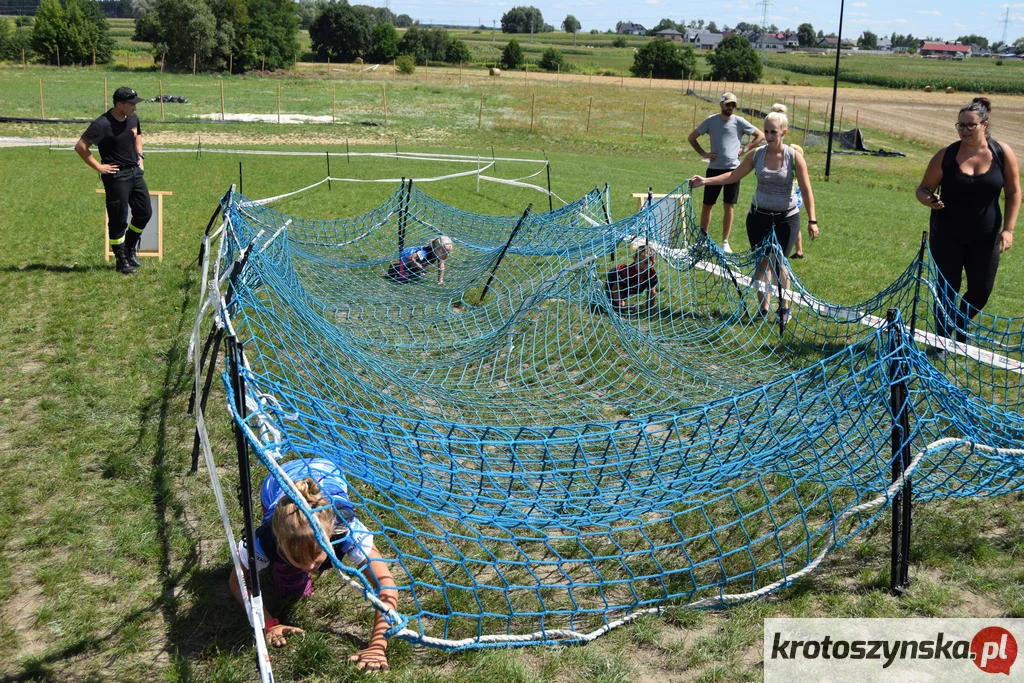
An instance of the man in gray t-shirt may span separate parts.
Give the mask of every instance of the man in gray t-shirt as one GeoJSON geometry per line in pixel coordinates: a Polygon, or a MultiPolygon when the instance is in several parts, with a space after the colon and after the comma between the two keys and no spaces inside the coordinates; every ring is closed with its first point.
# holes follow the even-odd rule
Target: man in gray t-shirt
{"type": "MultiPolygon", "coordinates": [[[[743,118],[734,114],[737,104],[736,96],[729,91],[720,97],[720,113],[712,115],[702,121],[688,136],[688,141],[701,157],[708,160],[707,177],[726,174],[739,165],[741,156],[761,145],[765,138],[762,132],[743,118]],[[707,133],[711,141],[711,151],[706,153],[697,139],[707,133]],[[741,139],[746,135],[752,136],[745,146],[741,139]]],[[[734,209],[739,197],[739,182],[721,186],[705,186],[700,223],[701,229],[706,233],[709,227],[713,207],[724,187],[723,210],[723,249],[727,254],[732,252],[728,241],[732,228],[734,209]]]]}

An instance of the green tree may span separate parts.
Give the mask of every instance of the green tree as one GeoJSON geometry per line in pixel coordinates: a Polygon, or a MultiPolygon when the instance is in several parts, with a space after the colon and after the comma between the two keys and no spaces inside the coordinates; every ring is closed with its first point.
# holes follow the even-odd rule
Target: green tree
{"type": "Polygon", "coordinates": [[[663,18],[652,28],[647,31],[647,35],[653,36],[658,32],[664,30],[676,30],[682,32],[685,27],[668,18],[663,18]]]}
{"type": "Polygon", "coordinates": [[[444,61],[454,64],[459,64],[468,63],[473,61],[472,55],[468,47],[464,41],[457,39],[451,39],[448,43],[445,52],[444,61]]]}
{"type": "Polygon", "coordinates": [[[669,78],[676,79],[693,75],[696,70],[696,54],[690,46],[678,46],[672,42],[661,39],[655,39],[638,49],[634,55],[634,61],[630,69],[631,73],[638,77],[648,77],[669,78]]]}
{"type": "Polygon", "coordinates": [[[864,31],[857,41],[857,46],[862,49],[869,50],[873,50],[877,48],[877,35],[870,31],[864,31]]]}
{"type": "Polygon", "coordinates": [[[268,69],[285,69],[294,65],[299,55],[298,30],[298,17],[292,0],[246,0],[249,22],[242,42],[245,47],[239,60],[244,70],[249,70],[264,66],[268,69]]]}
{"type": "Polygon", "coordinates": [[[399,36],[395,27],[389,23],[379,23],[371,31],[370,46],[367,52],[367,59],[373,62],[381,63],[393,60],[400,54],[399,47],[399,36]]]}
{"type": "Polygon", "coordinates": [[[502,33],[533,33],[543,31],[545,26],[542,15],[540,10],[535,7],[528,7],[518,6],[512,8],[501,17],[502,33]]]}
{"type": "Polygon", "coordinates": [[[448,47],[451,40],[447,31],[441,28],[431,28],[425,29],[419,26],[413,26],[406,31],[399,43],[399,53],[404,54],[409,54],[413,55],[418,65],[423,65],[430,61],[446,61],[448,47]]]}
{"type": "Polygon", "coordinates": [[[326,5],[310,26],[309,34],[312,49],[319,60],[350,61],[363,56],[371,46],[372,28],[371,17],[364,9],[346,4],[332,3],[326,5]]]}
{"type": "Polygon", "coordinates": [[[763,69],[760,57],[745,37],[738,35],[732,35],[724,39],[718,44],[713,52],[706,57],[712,68],[711,75],[712,80],[743,82],[756,82],[760,79],[763,69]]]}
{"type": "Polygon", "coordinates": [[[549,47],[544,52],[538,64],[540,67],[548,71],[557,71],[564,70],[565,66],[565,59],[562,53],[553,47],[549,47]]]}
{"type": "Polygon", "coordinates": [[[986,49],[990,47],[988,39],[982,36],[973,34],[958,37],[955,42],[964,45],[974,44],[986,49]]]}
{"type": "Polygon", "coordinates": [[[797,36],[800,47],[810,47],[816,45],[817,41],[816,34],[811,23],[801,23],[797,29],[797,36]]]}
{"type": "Polygon", "coordinates": [[[37,8],[32,29],[32,48],[35,54],[48,64],[76,64],[83,65],[91,63],[95,54],[96,63],[110,63],[113,52],[113,40],[109,35],[108,23],[96,0],[43,0],[37,8]]]}
{"type": "MultiPolygon", "coordinates": [[[[249,33],[250,19],[245,0],[210,0],[210,8],[214,16],[216,28],[215,44],[209,59],[209,69],[217,71],[224,71],[230,68],[234,73],[243,73],[246,69],[246,64],[259,59],[259,54],[246,56],[246,37],[249,33]]],[[[138,32],[139,20],[136,24],[138,32]]]]}
{"type": "Polygon", "coordinates": [[[12,25],[4,17],[0,17],[0,59],[9,59],[8,49],[14,32],[12,25]]]}
{"type": "Polygon", "coordinates": [[[404,54],[398,56],[395,61],[395,64],[398,71],[403,74],[413,74],[416,66],[415,59],[412,55],[404,54]]]}
{"type": "Polygon", "coordinates": [[[581,30],[581,24],[577,18],[574,15],[570,14],[565,17],[562,23],[562,27],[564,31],[573,35],[575,45],[576,42],[576,34],[581,30]]]}
{"type": "Polygon", "coordinates": [[[514,69],[523,64],[524,59],[522,50],[518,42],[512,38],[502,51],[501,62],[502,66],[507,69],[514,69]]]}
{"type": "Polygon", "coordinates": [[[308,30],[313,21],[327,3],[327,0],[296,0],[296,10],[299,17],[299,24],[301,29],[308,30]]]}
{"type": "Polygon", "coordinates": [[[204,69],[216,46],[216,20],[207,2],[203,0],[160,0],[154,9],[159,33],[158,41],[153,46],[164,61],[165,65],[173,70],[191,70],[194,58],[197,69],[204,69]]]}

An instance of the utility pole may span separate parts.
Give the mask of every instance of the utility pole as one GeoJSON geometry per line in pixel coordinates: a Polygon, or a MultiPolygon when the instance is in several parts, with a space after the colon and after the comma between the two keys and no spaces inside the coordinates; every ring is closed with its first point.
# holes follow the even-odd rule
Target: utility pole
{"type": "Polygon", "coordinates": [[[1007,36],[1007,32],[1009,20],[1009,7],[1006,6],[1003,21],[1003,31],[1001,41],[1005,48],[1007,36]]]}
{"type": "Polygon", "coordinates": [[[763,31],[767,31],[768,21],[767,23],[768,11],[771,4],[771,0],[762,0],[758,3],[762,6],[762,11],[761,26],[763,31]]]}

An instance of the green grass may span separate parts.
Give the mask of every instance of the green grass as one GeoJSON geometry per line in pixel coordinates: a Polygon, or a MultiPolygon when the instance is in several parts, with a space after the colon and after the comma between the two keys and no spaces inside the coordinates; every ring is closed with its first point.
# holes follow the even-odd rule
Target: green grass
{"type": "MultiPolygon", "coordinates": [[[[269,157],[187,152],[161,153],[150,143],[146,174],[152,190],[167,190],[164,262],[147,261],[137,278],[118,277],[101,259],[103,209],[96,178],[69,149],[0,149],[1,283],[7,295],[0,317],[5,352],[0,358],[0,602],[0,676],[31,680],[252,680],[255,670],[245,619],[226,592],[228,554],[205,472],[189,476],[193,423],[185,412],[191,381],[186,349],[198,292],[197,249],[209,216],[242,167],[246,194],[262,197],[298,188],[325,176],[321,157],[269,157]]],[[[1022,499],[1018,494],[998,499],[919,505],[915,511],[911,574],[918,579],[904,600],[887,593],[888,527],[882,522],[830,557],[818,571],[771,599],[717,612],[671,611],[665,619],[644,618],[584,647],[445,654],[395,642],[390,653],[394,670],[380,680],[624,680],[649,679],[757,680],[762,618],[769,616],[1022,616],[1022,499]]],[[[356,123],[302,126],[197,124],[157,122],[154,104],[140,107],[145,131],[205,141],[229,134],[243,138],[246,146],[331,151],[334,176],[387,177],[440,175],[451,168],[344,156],[346,137],[354,150],[426,150],[550,158],[553,189],[566,200],[609,181],[616,218],[635,207],[631,192],[666,191],[703,168],[683,140],[693,102],[677,94],[650,95],[651,128],[640,138],[636,90],[596,90],[609,109],[592,131],[547,120],[529,132],[527,88],[506,82],[488,87],[486,100],[509,111],[477,128],[478,91],[462,85],[414,82],[393,91],[394,117],[380,135],[356,123]]],[[[911,196],[932,148],[868,131],[869,142],[909,153],[903,160],[837,155],[830,182],[822,178],[823,150],[808,149],[823,235],[795,268],[809,289],[837,302],[856,302],[882,289],[915,256],[927,215],[911,196]]],[[[356,677],[344,660],[366,634],[370,611],[332,577],[322,577],[316,597],[297,606],[291,615],[309,634],[272,655],[279,679],[342,680],[356,677]]],[[[112,91],[125,78],[146,95],[154,90],[160,74],[8,69],[0,72],[0,114],[37,107],[40,77],[55,115],[92,118],[102,110],[102,77],[112,91]]],[[[297,89],[291,111],[328,111],[330,84],[309,77],[290,79],[229,79],[232,110],[245,111],[275,96],[278,82],[297,89]]],[[[462,180],[423,186],[428,193],[468,210],[517,215],[528,202],[544,203],[541,195],[462,180]]],[[[389,185],[337,184],[286,203],[281,209],[325,218],[368,210],[394,189],[389,185]]],[[[1007,253],[989,310],[1008,315],[1023,315],[1020,249],[1007,253]]],[[[210,400],[211,436],[233,511],[233,440],[219,394],[210,400]]],[[[219,111],[219,79],[164,75],[165,92],[198,96],[194,110],[219,111]]],[[[381,84],[344,81],[346,119],[371,115],[381,84]]],[[[0,134],[74,139],[84,129],[81,124],[1,124],[0,134]]],[[[539,101],[557,111],[570,111],[569,98],[550,89],[537,89],[539,101]]],[[[746,245],[740,228],[733,246],[746,245]]]]}

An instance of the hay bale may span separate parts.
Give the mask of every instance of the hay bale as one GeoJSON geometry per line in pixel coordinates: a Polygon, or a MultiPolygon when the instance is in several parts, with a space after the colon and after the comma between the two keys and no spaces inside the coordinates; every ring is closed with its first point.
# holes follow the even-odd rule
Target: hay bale
{"type": "Polygon", "coordinates": [[[494,67],[490,67],[489,70],[489,75],[492,76],[500,76],[501,72],[500,68],[494,67]]]}
{"type": "Polygon", "coordinates": [[[951,86],[947,86],[944,91],[948,94],[951,94],[955,92],[955,88],[951,86]]]}
{"type": "Polygon", "coordinates": [[[933,91],[933,89],[931,85],[927,85],[924,87],[924,91],[929,93],[933,91]]]}

